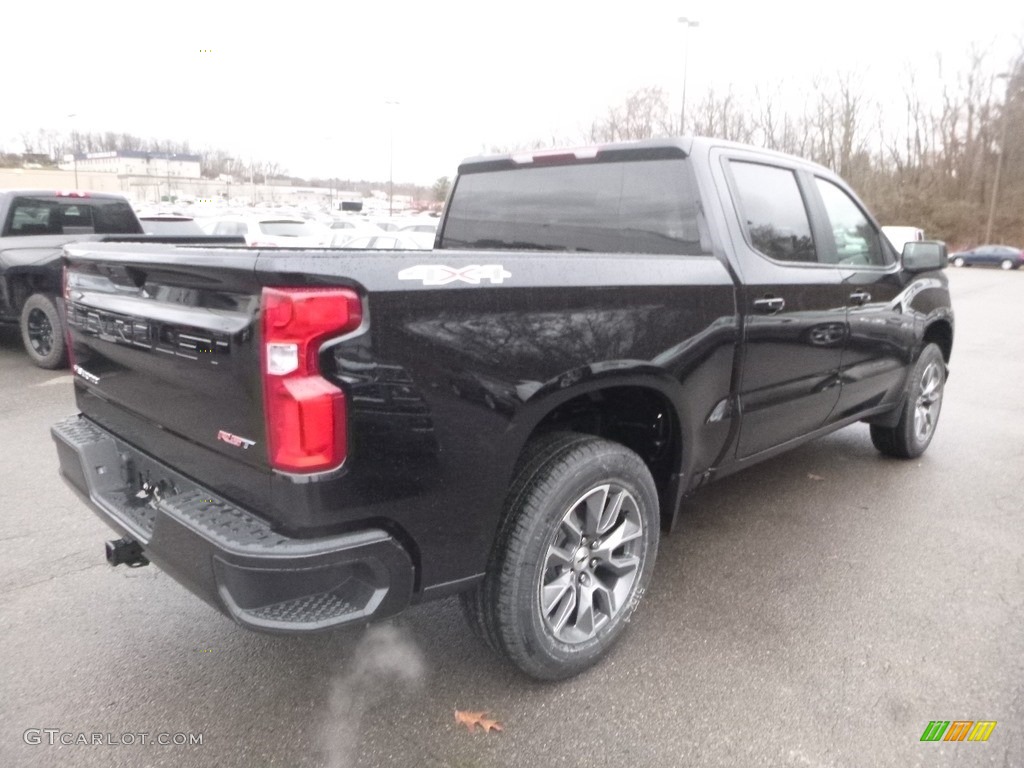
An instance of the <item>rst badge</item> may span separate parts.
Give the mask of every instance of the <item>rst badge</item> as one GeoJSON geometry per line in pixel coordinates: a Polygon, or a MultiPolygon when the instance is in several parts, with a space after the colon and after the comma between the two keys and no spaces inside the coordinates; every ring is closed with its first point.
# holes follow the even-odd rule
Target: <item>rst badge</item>
{"type": "Polygon", "coordinates": [[[233,446],[246,450],[250,447],[255,444],[255,441],[243,438],[228,432],[224,430],[220,430],[217,435],[218,440],[223,441],[233,446]]]}
{"type": "Polygon", "coordinates": [[[486,280],[493,284],[500,284],[506,279],[511,277],[511,273],[507,271],[500,265],[472,265],[460,268],[456,268],[443,265],[417,265],[398,272],[399,280],[418,280],[427,286],[435,286],[444,285],[459,281],[477,285],[486,280]]]}

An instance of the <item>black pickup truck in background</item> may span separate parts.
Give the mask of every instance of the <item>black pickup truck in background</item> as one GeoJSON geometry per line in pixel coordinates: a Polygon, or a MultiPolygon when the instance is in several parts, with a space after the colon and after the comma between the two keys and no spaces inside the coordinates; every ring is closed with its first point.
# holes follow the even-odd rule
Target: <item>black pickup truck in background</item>
{"type": "Polygon", "coordinates": [[[19,324],[24,346],[31,360],[38,366],[51,369],[63,367],[67,360],[64,327],[59,307],[61,284],[63,246],[71,242],[92,241],[134,241],[222,244],[245,243],[243,239],[199,236],[169,237],[148,235],[125,197],[117,194],[76,191],[34,190],[0,190],[0,323],[19,324]]]}
{"type": "Polygon", "coordinates": [[[651,578],[660,530],[671,530],[682,498],[711,481],[845,426],[865,421],[880,452],[906,458],[921,456],[934,436],[954,337],[943,243],[912,242],[898,255],[853,192],[830,171],[797,158],[709,139],[680,139],[473,159],[461,165],[432,253],[215,248],[83,243],[67,247],[66,295],[79,414],[53,426],[63,477],[122,538],[106,545],[111,564],[153,562],[244,627],[279,632],[313,631],[382,618],[416,602],[457,594],[476,634],[532,676],[554,680],[593,665],[623,631],[651,578]]]}

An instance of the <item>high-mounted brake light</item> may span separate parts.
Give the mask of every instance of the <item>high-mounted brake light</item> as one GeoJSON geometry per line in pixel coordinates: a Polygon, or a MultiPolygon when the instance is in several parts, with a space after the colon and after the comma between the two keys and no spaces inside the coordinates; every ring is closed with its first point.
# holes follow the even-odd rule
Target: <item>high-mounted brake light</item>
{"type": "Polygon", "coordinates": [[[264,288],[262,294],[262,328],[263,340],[262,363],[269,461],[275,469],[291,472],[314,472],[335,468],[343,463],[347,454],[347,431],[345,395],[340,389],[320,375],[318,355],[322,342],[328,338],[357,329],[362,319],[362,307],[358,295],[350,289],[264,288]]]}
{"type": "Polygon", "coordinates": [[[58,197],[87,198],[91,195],[87,192],[75,191],[56,191],[54,196],[58,197]]]}
{"type": "Polygon", "coordinates": [[[513,163],[521,164],[553,164],[576,160],[596,159],[599,150],[597,146],[585,147],[549,150],[526,153],[519,153],[512,156],[513,163]]]}

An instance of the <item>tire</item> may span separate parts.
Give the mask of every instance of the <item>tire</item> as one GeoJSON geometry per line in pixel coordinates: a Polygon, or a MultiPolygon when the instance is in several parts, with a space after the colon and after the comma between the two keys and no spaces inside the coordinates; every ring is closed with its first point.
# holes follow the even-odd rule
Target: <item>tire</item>
{"type": "Polygon", "coordinates": [[[55,369],[65,367],[67,363],[64,324],[53,298],[44,294],[37,293],[30,296],[24,303],[20,318],[20,326],[23,344],[32,362],[39,367],[46,369],[55,369]]]}
{"type": "Polygon", "coordinates": [[[476,634],[529,675],[540,680],[561,680],[579,673],[596,663],[623,633],[646,588],[656,559],[660,520],[655,483],[641,457],[624,446],[600,438],[559,432],[531,443],[525,451],[509,493],[503,518],[484,580],[475,590],[462,596],[462,606],[476,634]]]}
{"type": "Polygon", "coordinates": [[[953,265],[956,267],[963,267],[965,263],[963,258],[962,257],[958,257],[953,260],[953,265]]]}
{"type": "Polygon", "coordinates": [[[1008,271],[1014,268],[1016,264],[1012,260],[1008,259],[1003,259],[1000,264],[1001,269],[1008,271]]]}
{"type": "Polygon", "coordinates": [[[870,427],[871,439],[877,450],[886,455],[907,459],[917,458],[925,452],[934,436],[940,414],[946,374],[945,360],[939,347],[933,343],[924,348],[911,372],[907,393],[898,425],[891,428],[874,425],[870,427]]]}

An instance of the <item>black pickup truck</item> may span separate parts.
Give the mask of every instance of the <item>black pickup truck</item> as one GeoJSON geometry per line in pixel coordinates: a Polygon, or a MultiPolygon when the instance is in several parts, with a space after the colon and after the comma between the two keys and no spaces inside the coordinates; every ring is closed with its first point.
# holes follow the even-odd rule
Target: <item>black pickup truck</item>
{"type": "Polygon", "coordinates": [[[68,246],[65,290],[80,414],[53,426],[63,477],[122,538],[106,545],[111,564],[155,564],[243,626],[267,631],[304,632],[378,619],[418,602],[457,594],[476,634],[531,675],[545,680],[570,676],[595,662],[621,633],[640,601],[653,569],[660,530],[671,530],[681,499],[706,483],[847,425],[865,421],[880,452],[910,459],[925,451],[935,432],[954,336],[943,243],[912,242],[898,255],[852,191],[829,170],[793,157],[698,137],[466,160],[461,167],[432,251],[243,250],[114,244],[68,246]]]}
{"type": "Polygon", "coordinates": [[[133,241],[222,244],[235,243],[244,244],[244,239],[200,236],[169,237],[148,235],[125,197],[117,194],[79,191],[33,190],[0,190],[0,323],[19,324],[24,347],[33,363],[40,367],[51,369],[65,367],[67,360],[64,327],[59,306],[61,289],[63,245],[81,241],[124,242],[133,241]]]}

